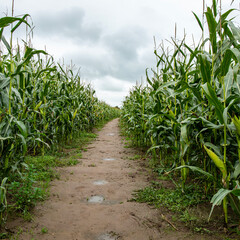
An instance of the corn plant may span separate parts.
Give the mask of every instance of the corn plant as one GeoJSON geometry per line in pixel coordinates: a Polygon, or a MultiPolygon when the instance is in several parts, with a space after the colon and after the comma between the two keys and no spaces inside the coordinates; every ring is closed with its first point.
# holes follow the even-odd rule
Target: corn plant
{"type": "Polygon", "coordinates": [[[12,17],[6,17],[0,18],[0,40],[4,47],[1,51],[0,66],[0,171],[0,180],[2,183],[0,200],[1,208],[1,222],[3,219],[3,213],[6,209],[6,180],[14,174],[20,172],[25,164],[25,156],[28,154],[44,154],[49,148],[58,149],[64,143],[80,135],[82,131],[89,131],[100,122],[107,121],[118,116],[120,111],[116,108],[111,107],[105,103],[98,100],[95,96],[95,92],[91,86],[81,81],[79,74],[75,72],[70,68],[56,63],[52,57],[42,50],[37,50],[24,41],[23,48],[18,45],[13,50],[13,45],[14,33],[22,23],[30,27],[32,26],[26,21],[27,14],[20,18],[12,17]],[[4,37],[4,31],[10,31],[11,37],[9,41],[4,37]]]}
{"type": "Polygon", "coordinates": [[[227,210],[229,206],[240,216],[239,179],[239,120],[240,110],[239,106],[240,100],[239,96],[240,64],[240,31],[228,17],[235,10],[231,9],[223,13],[217,11],[217,2],[213,0],[212,7],[207,7],[202,20],[206,19],[208,34],[204,29],[204,24],[195,13],[194,15],[205,38],[201,40],[197,46],[191,46],[185,43],[185,38],[180,41],[171,38],[173,50],[165,49],[163,44],[154,52],[157,58],[157,71],[153,70],[153,77],[150,79],[147,73],[147,86],[137,86],[135,91],[131,91],[124,102],[121,119],[126,130],[131,136],[147,146],[153,158],[155,165],[167,166],[180,171],[183,192],[190,171],[197,172],[202,175],[204,188],[206,195],[212,194],[213,209],[215,205],[222,204],[225,215],[225,223],[229,222],[227,210]],[[143,107],[143,97],[144,103],[148,103],[149,107],[143,107]]]}

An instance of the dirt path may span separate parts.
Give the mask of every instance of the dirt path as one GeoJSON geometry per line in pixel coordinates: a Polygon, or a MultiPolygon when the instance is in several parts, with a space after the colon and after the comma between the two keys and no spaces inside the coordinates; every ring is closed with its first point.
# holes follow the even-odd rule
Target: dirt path
{"type": "Polygon", "coordinates": [[[130,149],[124,148],[119,132],[118,125],[118,120],[113,120],[106,125],[100,132],[96,140],[87,147],[88,151],[83,154],[82,164],[61,169],[61,180],[57,180],[53,181],[49,199],[35,208],[33,221],[29,223],[15,223],[22,225],[23,233],[19,235],[17,239],[51,240],[55,239],[60,240],[114,240],[118,239],[129,240],[185,239],[207,239],[195,236],[183,229],[180,231],[173,231],[173,228],[165,221],[161,217],[159,210],[152,209],[147,205],[128,201],[132,196],[133,191],[147,185],[147,170],[143,171],[140,166],[139,161],[127,159],[130,156],[134,156],[134,150],[130,149]],[[47,233],[43,233],[43,229],[47,230],[47,233]],[[100,201],[94,204],[94,200],[100,201]],[[104,200],[101,203],[101,196],[104,200]]]}

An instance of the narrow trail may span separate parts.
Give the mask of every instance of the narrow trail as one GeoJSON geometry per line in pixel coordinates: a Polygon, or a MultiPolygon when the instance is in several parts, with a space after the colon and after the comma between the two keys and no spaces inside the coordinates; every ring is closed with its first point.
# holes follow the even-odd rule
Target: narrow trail
{"type": "MultiPolygon", "coordinates": [[[[132,198],[133,191],[147,185],[147,171],[141,168],[139,160],[129,160],[128,156],[134,156],[135,153],[133,149],[125,148],[120,136],[118,126],[118,120],[117,119],[108,123],[99,133],[97,139],[87,146],[88,151],[83,154],[82,164],[70,167],[60,169],[61,178],[52,182],[49,199],[35,208],[34,213],[35,216],[33,221],[29,223],[17,222],[15,224],[22,227],[23,231],[17,239],[51,240],[55,239],[60,240],[114,240],[118,239],[129,240],[146,240],[169,239],[192,239],[193,235],[185,230],[179,231],[173,231],[172,227],[165,221],[162,220],[160,210],[152,209],[147,204],[143,204],[127,201],[132,198]],[[47,229],[47,233],[42,233],[43,228],[47,229]]],[[[200,239],[195,236],[194,239],[200,239]]]]}

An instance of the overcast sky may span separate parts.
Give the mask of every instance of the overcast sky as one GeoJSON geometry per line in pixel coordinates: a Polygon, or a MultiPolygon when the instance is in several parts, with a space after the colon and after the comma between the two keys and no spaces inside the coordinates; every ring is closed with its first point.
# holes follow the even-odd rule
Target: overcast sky
{"type": "MultiPolygon", "coordinates": [[[[155,64],[153,35],[156,37],[157,46],[165,39],[169,39],[174,36],[175,23],[177,23],[178,38],[182,39],[185,30],[189,39],[191,39],[193,34],[197,40],[201,34],[199,27],[192,13],[193,10],[201,19],[202,11],[202,0],[66,0],[15,0],[14,15],[21,15],[27,13],[31,15],[34,27],[33,46],[38,49],[42,49],[47,48],[47,52],[53,56],[56,61],[61,61],[68,65],[72,61],[76,68],[80,68],[81,79],[91,83],[96,92],[98,98],[113,106],[120,106],[122,101],[136,81],[140,82],[145,79],[145,68],[153,68],[155,64]]],[[[11,15],[11,4],[12,0],[0,0],[0,16],[11,15]]],[[[224,7],[230,7],[231,0],[222,0],[224,7]]],[[[239,0],[235,0],[234,7],[239,8],[239,0]]],[[[206,3],[210,5],[211,1],[207,0],[206,3]]],[[[24,40],[24,33],[22,37],[24,40]]]]}

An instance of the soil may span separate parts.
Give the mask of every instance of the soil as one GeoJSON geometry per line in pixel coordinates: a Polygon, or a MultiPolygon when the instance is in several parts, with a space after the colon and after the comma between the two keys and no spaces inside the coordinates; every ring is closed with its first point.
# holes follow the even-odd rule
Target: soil
{"type": "Polygon", "coordinates": [[[26,222],[22,219],[17,219],[9,223],[7,227],[11,229],[15,229],[15,239],[24,240],[32,239],[37,240],[117,240],[139,240],[180,239],[196,240],[205,239],[220,239],[214,236],[197,234],[192,232],[182,224],[178,222],[172,222],[171,215],[167,210],[161,209],[156,209],[146,204],[129,201],[132,197],[132,193],[136,190],[148,185],[149,171],[142,167],[142,160],[129,160],[136,154],[138,154],[137,150],[129,148],[124,148],[124,143],[119,131],[117,118],[107,124],[98,134],[98,138],[88,145],[87,152],[83,152],[82,163],[75,166],[60,168],[60,180],[54,180],[51,185],[50,194],[49,198],[44,202],[37,205],[34,210],[34,219],[30,222],[26,222]]]}

